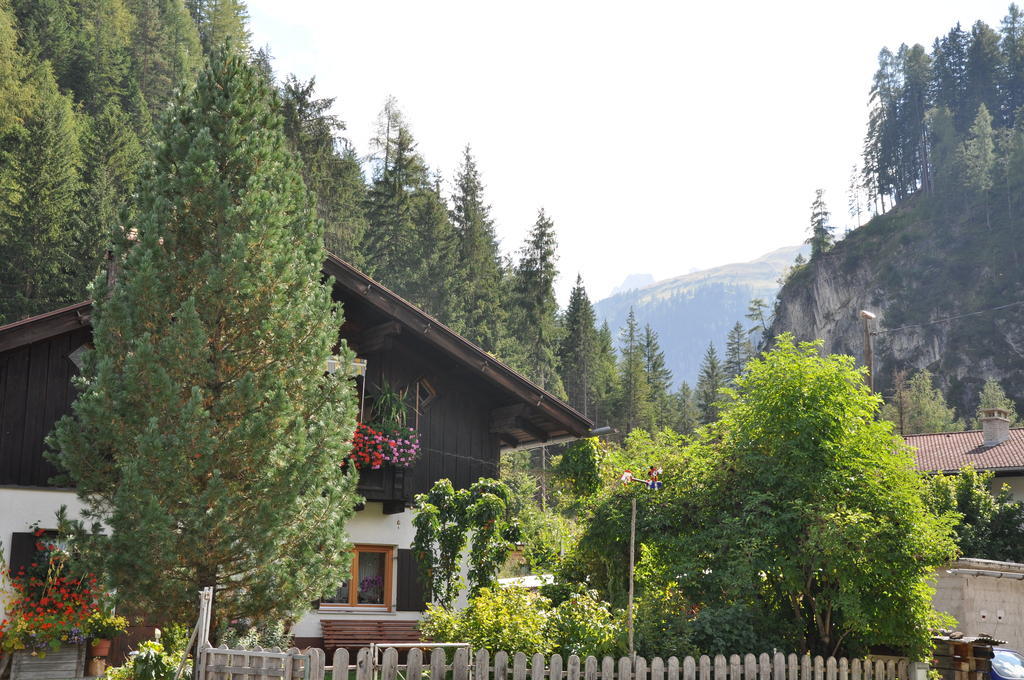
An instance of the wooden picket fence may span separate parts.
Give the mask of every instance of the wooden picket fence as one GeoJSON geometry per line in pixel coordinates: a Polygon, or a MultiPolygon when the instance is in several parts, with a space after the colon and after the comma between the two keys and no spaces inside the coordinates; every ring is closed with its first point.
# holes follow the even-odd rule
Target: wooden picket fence
{"type": "Polygon", "coordinates": [[[400,664],[398,649],[388,646],[381,655],[366,648],[359,650],[352,665],[348,650],[338,649],[333,656],[331,666],[325,666],[323,652],[316,648],[280,650],[209,648],[201,651],[196,680],[252,680],[274,678],[285,680],[323,680],[326,671],[331,671],[333,680],[347,680],[354,671],[355,680],[486,680],[915,680],[909,676],[915,668],[904,659],[870,660],[773,654],[687,657],[681,660],[675,657],[646,659],[642,657],[603,658],[553,655],[553,656],[497,653],[492,656],[488,650],[479,650],[473,655],[467,646],[451,650],[436,648],[426,653],[420,648],[410,646],[404,663],[400,664]]]}
{"type": "MultiPolygon", "coordinates": [[[[656,657],[649,661],[642,657],[603,658],[570,656],[564,660],[561,655],[545,656],[538,654],[529,657],[521,652],[511,655],[499,651],[491,658],[489,650],[479,650],[472,656],[468,648],[455,649],[450,664],[445,649],[433,649],[427,658],[419,648],[409,649],[406,663],[400,665],[398,650],[387,647],[378,663],[368,649],[359,650],[354,666],[349,664],[349,653],[342,648],[335,652],[331,668],[338,672],[342,668],[355,671],[356,680],[417,680],[445,678],[449,672],[452,680],[510,680],[554,680],[910,680],[911,666],[906,659],[870,660],[773,654],[717,656],[685,657],[682,661],[673,656],[666,660],[656,657]]],[[[334,680],[343,680],[345,676],[335,673],[334,680]]]]}
{"type": "Polygon", "coordinates": [[[220,647],[208,647],[200,651],[194,680],[265,680],[269,679],[292,680],[323,680],[325,676],[325,656],[322,649],[312,648],[302,651],[296,648],[285,650],[278,648],[264,649],[257,647],[250,649],[232,649],[224,645],[220,647]]]}

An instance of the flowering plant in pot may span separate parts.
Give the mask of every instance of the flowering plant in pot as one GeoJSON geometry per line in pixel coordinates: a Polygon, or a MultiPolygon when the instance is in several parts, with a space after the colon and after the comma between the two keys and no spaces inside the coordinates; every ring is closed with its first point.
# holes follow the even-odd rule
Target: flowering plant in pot
{"type": "Polygon", "coordinates": [[[352,464],[356,469],[378,469],[385,464],[405,468],[414,464],[421,450],[419,436],[414,428],[406,427],[406,405],[404,397],[385,383],[379,389],[374,399],[373,414],[376,422],[370,423],[359,422],[353,435],[351,452],[344,464],[352,464]]]}
{"type": "Polygon", "coordinates": [[[0,620],[0,651],[9,653],[21,651],[41,658],[67,644],[82,644],[86,639],[86,622],[98,608],[97,578],[90,576],[75,578],[67,574],[68,554],[55,544],[47,541],[44,531],[36,529],[36,560],[14,573],[4,571],[11,596],[6,606],[6,619],[0,620]]]}
{"type": "Polygon", "coordinates": [[[126,630],[128,626],[128,619],[98,609],[86,620],[85,631],[86,635],[90,638],[89,657],[105,657],[109,655],[112,638],[126,630]]]}
{"type": "Polygon", "coordinates": [[[390,429],[377,425],[358,423],[353,437],[351,450],[347,460],[358,469],[379,469],[385,462],[398,467],[409,467],[414,463],[420,452],[419,435],[411,428],[399,427],[390,429]]]}

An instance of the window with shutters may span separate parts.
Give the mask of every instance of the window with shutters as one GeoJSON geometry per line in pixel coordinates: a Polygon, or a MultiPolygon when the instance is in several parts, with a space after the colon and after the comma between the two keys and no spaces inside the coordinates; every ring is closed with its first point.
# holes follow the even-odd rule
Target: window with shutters
{"type": "Polygon", "coordinates": [[[352,608],[392,611],[394,604],[392,600],[392,564],[394,549],[389,546],[356,545],[354,548],[349,578],[341,584],[333,597],[322,599],[319,606],[320,611],[335,611],[352,608]]]}

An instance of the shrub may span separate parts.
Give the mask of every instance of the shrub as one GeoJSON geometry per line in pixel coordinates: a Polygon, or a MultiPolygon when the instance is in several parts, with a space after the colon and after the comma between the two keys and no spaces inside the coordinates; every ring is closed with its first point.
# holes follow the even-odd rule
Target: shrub
{"type": "Polygon", "coordinates": [[[599,657],[624,652],[623,638],[625,629],[623,612],[612,610],[609,604],[599,599],[596,591],[590,590],[585,592],[572,594],[550,612],[547,621],[548,634],[555,646],[555,651],[564,655],[576,654],[581,657],[591,655],[599,657]]]}
{"type": "MultiPolygon", "coordinates": [[[[104,680],[173,680],[180,662],[180,656],[166,652],[162,644],[155,640],[141,643],[138,649],[124,665],[116,668],[108,668],[104,676],[104,680]]],[[[185,678],[189,675],[186,670],[185,678]]]]}
{"type": "Polygon", "coordinates": [[[117,616],[100,611],[96,611],[86,620],[85,627],[85,635],[94,639],[110,639],[123,632],[128,628],[128,621],[125,617],[117,616]]]}
{"type": "Polygon", "coordinates": [[[465,609],[457,611],[430,605],[420,626],[425,635],[432,640],[442,642],[468,642],[475,648],[484,648],[494,651],[521,652],[531,655],[537,653],[550,654],[554,647],[547,628],[548,600],[523,588],[482,588],[465,609]]]}

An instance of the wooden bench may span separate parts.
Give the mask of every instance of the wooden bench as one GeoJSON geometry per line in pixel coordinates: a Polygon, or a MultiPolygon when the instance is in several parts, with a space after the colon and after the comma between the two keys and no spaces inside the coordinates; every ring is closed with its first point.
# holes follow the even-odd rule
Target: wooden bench
{"type": "Polygon", "coordinates": [[[320,620],[323,634],[323,647],[329,659],[336,648],[344,648],[354,651],[374,643],[410,643],[423,641],[417,626],[419,621],[411,620],[350,620],[320,620]]]}

